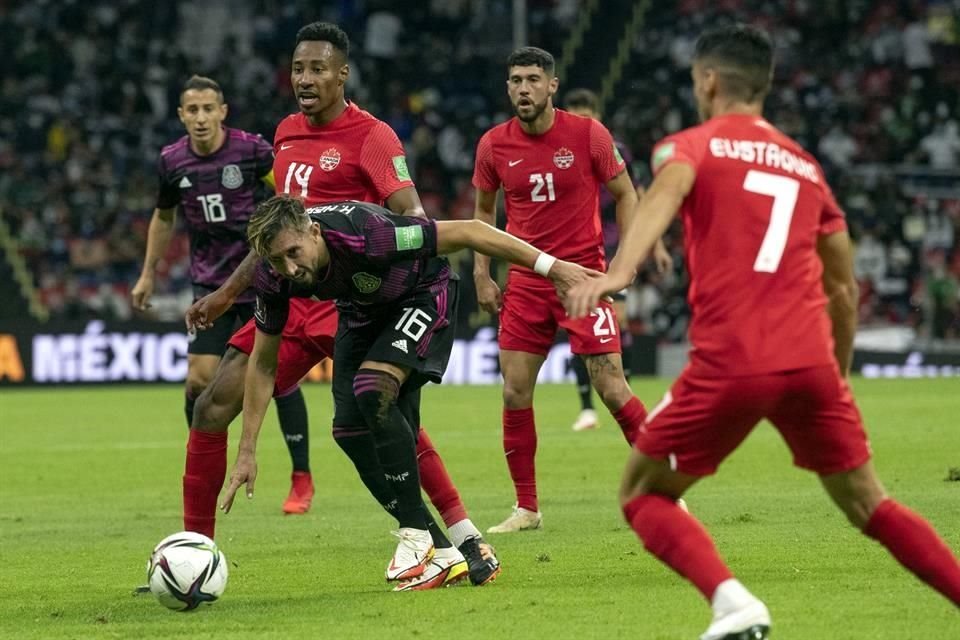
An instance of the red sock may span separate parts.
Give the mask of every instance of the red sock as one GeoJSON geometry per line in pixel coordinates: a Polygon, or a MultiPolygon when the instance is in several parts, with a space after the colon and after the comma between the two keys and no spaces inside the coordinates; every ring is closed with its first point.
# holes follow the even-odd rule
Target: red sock
{"type": "Polygon", "coordinates": [[[908,508],[888,498],[877,507],[863,530],[864,534],[875,539],[885,546],[898,561],[922,580],[960,607],[960,563],[943,540],[926,520],[908,508]]]}
{"type": "Polygon", "coordinates": [[[633,396],[626,404],[617,411],[612,414],[615,419],[618,423],[627,442],[632,445],[635,439],[636,434],[646,418],[647,412],[644,406],[636,396],[633,396]]]}
{"type": "Polygon", "coordinates": [[[518,506],[533,511],[538,511],[538,504],[535,471],[535,458],[537,443],[533,407],[518,410],[503,409],[503,444],[508,466],[515,488],[518,506]]]}
{"type": "Polygon", "coordinates": [[[718,585],[733,576],[719,555],[709,534],[695,518],[681,509],[672,498],[656,494],[644,494],[630,501],[623,509],[625,517],[644,544],[646,549],[675,571],[695,585],[709,602],[718,585]]]}
{"type": "Polygon", "coordinates": [[[467,518],[467,513],[459,494],[424,428],[421,425],[416,448],[421,487],[428,495],[431,502],[437,510],[447,527],[467,518]]]}
{"type": "Polygon", "coordinates": [[[190,429],[183,482],[183,514],[185,530],[198,532],[211,538],[214,538],[217,499],[225,481],[227,460],[227,432],[206,432],[190,429]]]}

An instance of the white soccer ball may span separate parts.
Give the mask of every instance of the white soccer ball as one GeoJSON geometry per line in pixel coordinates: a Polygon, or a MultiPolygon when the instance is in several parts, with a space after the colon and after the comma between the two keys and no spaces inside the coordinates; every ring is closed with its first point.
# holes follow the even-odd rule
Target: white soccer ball
{"type": "Polygon", "coordinates": [[[221,596],[227,584],[228,572],[226,559],[213,540],[199,533],[185,531],[165,537],[154,549],[147,566],[147,577],[151,591],[164,606],[172,610],[185,611],[194,609],[203,603],[211,603],[221,596]]]}

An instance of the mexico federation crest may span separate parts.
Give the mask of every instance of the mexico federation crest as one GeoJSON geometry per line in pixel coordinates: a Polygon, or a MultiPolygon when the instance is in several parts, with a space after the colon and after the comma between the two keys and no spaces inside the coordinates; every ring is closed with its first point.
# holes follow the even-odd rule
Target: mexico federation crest
{"type": "Polygon", "coordinates": [[[239,188],[243,183],[243,176],[241,170],[237,164],[231,164],[224,166],[222,170],[221,183],[224,188],[231,189],[239,188]]]}
{"type": "Polygon", "coordinates": [[[574,162],[574,155],[572,151],[565,147],[562,147],[556,151],[553,157],[554,164],[560,169],[564,170],[570,168],[574,162]]]}
{"type": "Polygon", "coordinates": [[[365,272],[357,272],[352,276],[352,280],[357,290],[363,294],[370,294],[377,290],[381,284],[381,278],[365,272]]]}
{"type": "Polygon", "coordinates": [[[320,168],[325,171],[332,171],[339,165],[341,157],[340,152],[335,148],[331,148],[324,151],[320,156],[319,163],[320,168]]]}

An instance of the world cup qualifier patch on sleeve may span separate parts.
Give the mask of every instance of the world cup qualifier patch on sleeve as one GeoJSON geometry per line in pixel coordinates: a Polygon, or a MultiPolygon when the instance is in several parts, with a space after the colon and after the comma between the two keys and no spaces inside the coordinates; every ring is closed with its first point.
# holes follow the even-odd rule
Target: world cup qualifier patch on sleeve
{"type": "Polygon", "coordinates": [[[613,151],[615,159],[618,164],[624,162],[624,160],[619,150],[616,145],[617,144],[613,144],[613,151]]]}
{"type": "Polygon", "coordinates": [[[420,249],[423,245],[423,230],[421,225],[415,225],[399,227],[395,228],[395,233],[396,247],[398,251],[420,249]]]}
{"type": "Polygon", "coordinates": [[[674,156],[675,150],[675,142],[669,142],[658,147],[654,152],[652,158],[652,167],[655,172],[658,169],[668,160],[674,156]]]}
{"type": "Polygon", "coordinates": [[[401,155],[392,158],[392,161],[395,168],[396,175],[399,180],[411,180],[405,156],[401,155]]]}

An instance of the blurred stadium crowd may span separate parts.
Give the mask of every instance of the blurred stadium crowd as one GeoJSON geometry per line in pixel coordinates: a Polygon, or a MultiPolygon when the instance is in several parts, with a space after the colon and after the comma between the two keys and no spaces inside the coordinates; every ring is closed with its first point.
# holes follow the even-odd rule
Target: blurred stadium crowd
{"type": "MultiPolygon", "coordinates": [[[[130,317],[128,292],[139,272],[149,218],[155,203],[155,165],[161,147],[184,134],[175,112],[180,85],[192,72],[211,76],[223,85],[230,111],[226,124],[272,137],[276,122],[296,108],[289,86],[289,58],[297,28],[315,19],[338,22],[353,39],[348,96],[393,126],[407,148],[409,160],[425,209],[443,217],[472,217],[471,175],[475,142],[487,127],[508,117],[503,61],[511,49],[511,0],[435,0],[413,3],[342,0],[328,3],[257,0],[178,2],[35,0],[29,3],[0,3],[0,209],[53,317],[130,317]]],[[[848,217],[857,246],[855,267],[862,285],[861,322],[909,324],[931,338],[960,337],[960,251],[956,248],[960,220],[960,9],[956,2],[879,0],[682,0],[676,3],[650,3],[620,86],[605,106],[605,122],[634,152],[633,174],[641,182],[649,178],[645,160],[657,138],[695,123],[688,72],[693,45],[702,28],[725,17],[758,23],[770,31],[778,47],[778,73],[766,116],[819,157],[848,217]]],[[[685,283],[679,229],[673,230],[670,244],[678,259],[674,274],[642,274],[630,300],[634,328],[679,342],[686,332],[685,283]]],[[[582,7],[577,0],[528,0],[528,41],[558,54],[582,7]]],[[[187,240],[181,233],[157,278],[169,296],[158,298],[157,313],[171,317],[189,301],[187,240]]],[[[561,95],[573,87],[561,77],[561,95]]],[[[590,55],[589,39],[577,56],[590,55]]]]}

